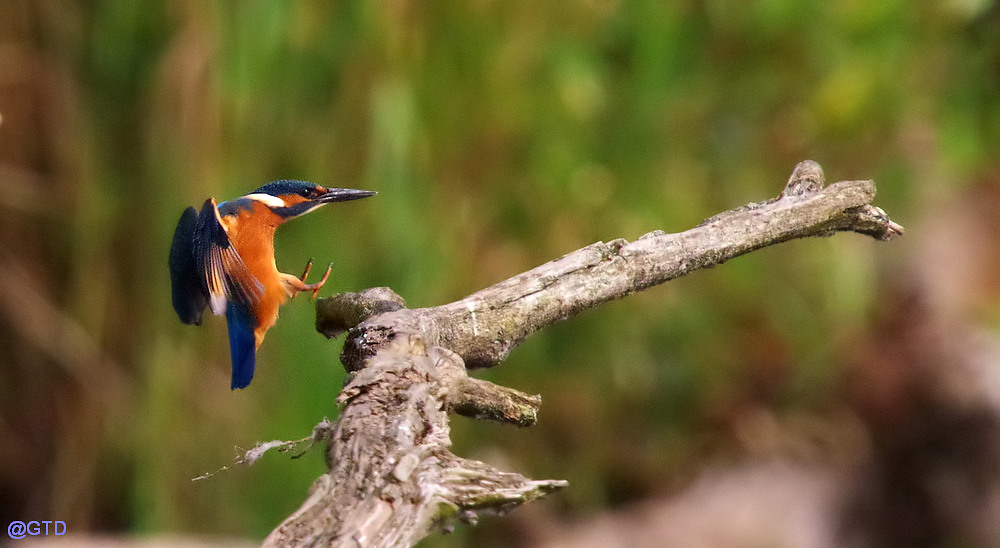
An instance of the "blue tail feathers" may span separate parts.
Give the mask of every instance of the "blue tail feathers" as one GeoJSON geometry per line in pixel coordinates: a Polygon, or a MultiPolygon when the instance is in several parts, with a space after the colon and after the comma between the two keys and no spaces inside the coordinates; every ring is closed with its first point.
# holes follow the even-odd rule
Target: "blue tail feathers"
{"type": "Polygon", "coordinates": [[[247,306],[234,302],[229,302],[226,309],[232,364],[232,376],[231,389],[241,389],[247,387],[253,378],[255,367],[255,341],[254,330],[256,326],[256,319],[247,306]]]}

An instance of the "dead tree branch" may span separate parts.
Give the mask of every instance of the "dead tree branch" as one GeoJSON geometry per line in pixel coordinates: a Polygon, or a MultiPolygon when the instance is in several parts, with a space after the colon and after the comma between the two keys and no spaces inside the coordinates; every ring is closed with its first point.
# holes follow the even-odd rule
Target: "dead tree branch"
{"type": "Polygon", "coordinates": [[[408,310],[400,297],[384,287],[332,297],[317,302],[317,329],[328,336],[349,332],[341,359],[351,375],[338,400],[344,411],[330,432],[327,456],[329,472],[317,480],[305,504],[269,535],[265,545],[408,546],[456,519],[473,522],[478,512],[502,512],[566,486],[562,480],[535,481],[451,454],[447,412],[527,426],[534,423],[541,398],[466,376],[466,368],[497,366],[529,334],[582,311],[749,252],[787,240],[854,231],[885,241],[901,235],[904,229],[871,203],[876,192],[872,181],[844,181],[824,187],[823,172],[814,161],[799,163],[779,197],[724,212],[685,232],[673,234],[654,231],[631,243],[622,239],[595,243],[447,305],[408,310]]]}

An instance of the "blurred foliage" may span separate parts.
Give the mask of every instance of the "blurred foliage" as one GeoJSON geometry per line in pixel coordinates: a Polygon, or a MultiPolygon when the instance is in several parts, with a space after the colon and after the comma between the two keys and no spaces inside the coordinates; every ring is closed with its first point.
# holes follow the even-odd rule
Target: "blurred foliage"
{"type": "MultiPolygon", "coordinates": [[[[935,199],[1000,175],[1000,13],[992,2],[976,0],[937,2],[656,1],[506,2],[168,2],[5,0],[0,12],[0,294],[0,518],[65,519],[72,531],[188,532],[261,538],[304,499],[309,484],[323,469],[319,452],[294,462],[277,456],[194,483],[190,479],[230,463],[238,447],[305,436],[320,418],[337,414],[332,402],[344,375],[336,359],[340,347],[312,331],[313,309],[304,297],[289,303],[260,351],[257,376],[249,390],[229,392],[225,323],[214,317],[198,330],[178,324],[170,306],[166,253],[180,210],[209,196],[227,200],[272,179],[291,178],[380,191],[374,200],[332,206],[282,228],[277,237],[278,265],[296,273],[309,257],[336,262],[328,292],[389,285],[416,307],[444,303],[597,240],[636,237],[655,228],[678,232],[721,210],[776,195],[796,162],[810,157],[825,165],[829,179],[874,178],[881,193],[877,202],[908,228],[935,199]]],[[[733,430],[750,409],[820,410],[828,406],[838,344],[864,328],[880,276],[913,247],[905,241],[885,247],[855,235],[781,245],[583,315],[528,340],[504,366],[478,375],[545,397],[539,426],[525,431],[455,419],[455,449],[534,476],[569,479],[572,488],[544,503],[549,511],[577,517],[680,485],[707,462],[736,458],[742,449],[733,430]]],[[[455,546],[503,533],[503,519],[433,542],[455,546]]]]}

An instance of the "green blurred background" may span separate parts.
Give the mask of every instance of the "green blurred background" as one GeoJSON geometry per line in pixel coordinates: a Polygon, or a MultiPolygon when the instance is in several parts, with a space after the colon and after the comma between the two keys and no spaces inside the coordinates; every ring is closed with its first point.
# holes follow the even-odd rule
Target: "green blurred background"
{"type": "MultiPolygon", "coordinates": [[[[290,178],[379,191],[377,198],[327,207],[278,231],[278,268],[298,273],[309,257],[336,265],[323,294],[389,285],[414,307],[448,302],[597,240],[683,230],[722,210],[777,195],[796,162],[810,158],[824,165],[829,180],[876,179],[879,205],[909,229],[905,239],[883,245],[856,234],[796,242],[761,251],[574,318],[531,338],[500,367],[476,375],[544,397],[538,426],[524,430],[454,419],[455,452],[540,478],[568,478],[572,487],[525,511],[576,519],[679,488],[710,463],[735,461],[749,454],[745,417],[826,417],[839,408],[840,356],[867,328],[893,279],[924,278],[918,259],[938,244],[926,231],[950,229],[942,205],[969,200],[995,222],[1000,215],[1000,12],[992,1],[802,1],[360,2],[165,2],[5,0],[0,5],[0,484],[0,519],[63,519],[71,532],[203,535],[261,539],[300,504],[323,467],[320,450],[294,461],[277,454],[198,482],[190,479],[230,464],[238,451],[262,441],[305,437],[320,419],[337,415],[333,400],[345,375],[337,359],[342,341],[327,341],[313,330],[313,304],[301,297],[289,303],[259,352],[257,376],[248,390],[231,392],[224,320],[210,317],[200,329],[181,325],[171,309],[166,261],[172,230],[182,209],[210,197],[230,199],[273,179],[290,178]]],[[[986,222],[976,278],[950,299],[955,314],[996,333],[1000,318],[995,225],[986,222]]],[[[501,517],[432,541],[427,545],[518,545],[517,534],[501,517]]]]}

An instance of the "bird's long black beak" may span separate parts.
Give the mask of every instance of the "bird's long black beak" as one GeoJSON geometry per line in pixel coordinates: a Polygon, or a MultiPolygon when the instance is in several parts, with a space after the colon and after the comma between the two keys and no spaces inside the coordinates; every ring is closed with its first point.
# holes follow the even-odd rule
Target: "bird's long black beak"
{"type": "Polygon", "coordinates": [[[342,188],[326,188],[327,192],[314,200],[315,202],[324,203],[341,202],[361,199],[373,196],[378,193],[374,191],[342,188]]]}

